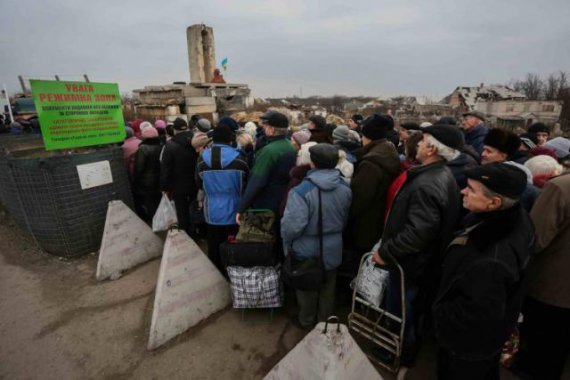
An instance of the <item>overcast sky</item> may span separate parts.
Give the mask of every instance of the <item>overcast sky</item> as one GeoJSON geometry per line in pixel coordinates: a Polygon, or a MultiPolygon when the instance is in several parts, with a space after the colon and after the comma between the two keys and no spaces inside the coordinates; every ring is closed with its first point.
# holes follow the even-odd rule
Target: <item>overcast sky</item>
{"type": "Polygon", "coordinates": [[[19,90],[17,76],[21,74],[28,78],[47,79],[58,73],[63,80],[81,80],[84,72],[95,82],[117,82],[122,93],[149,85],[169,84],[174,81],[189,81],[186,36],[186,26],[202,22],[214,28],[217,63],[228,57],[228,69],[224,74],[228,82],[249,84],[255,96],[270,97],[297,95],[331,95],[335,94],[380,96],[411,95],[441,96],[449,93],[458,85],[474,86],[480,83],[504,83],[533,71],[543,76],[559,70],[570,71],[570,0],[464,1],[460,0],[328,1],[293,0],[273,1],[110,0],[0,0],[0,83],[6,83],[10,93],[19,90]]]}

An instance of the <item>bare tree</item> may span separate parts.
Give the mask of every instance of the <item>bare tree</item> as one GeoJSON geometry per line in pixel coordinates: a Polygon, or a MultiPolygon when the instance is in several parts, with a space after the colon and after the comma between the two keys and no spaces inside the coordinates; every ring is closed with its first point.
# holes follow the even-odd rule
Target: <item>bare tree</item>
{"type": "Polygon", "coordinates": [[[547,77],[544,89],[544,96],[546,100],[556,100],[559,94],[559,79],[555,74],[551,74],[547,77]]]}
{"type": "Polygon", "coordinates": [[[558,88],[557,99],[561,100],[566,96],[567,96],[570,89],[570,87],[568,83],[568,77],[567,73],[563,71],[559,71],[558,82],[558,88]]]}
{"type": "Polygon", "coordinates": [[[544,83],[537,74],[532,73],[528,73],[526,79],[522,84],[522,90],[525,94],[529,100],[537,100],[541,98],[542,92],[544,87],[544,83]]]}

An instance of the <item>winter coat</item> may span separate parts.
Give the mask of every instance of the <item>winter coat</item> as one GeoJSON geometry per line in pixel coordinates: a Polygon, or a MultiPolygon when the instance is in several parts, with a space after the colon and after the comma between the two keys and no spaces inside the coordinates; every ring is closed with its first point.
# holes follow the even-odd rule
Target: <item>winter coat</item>
{"type": "Polygon", "coordinates": [[[534,234],[532,223],[527,213],[518,204],[508,209],[487,213],[476,214],[474,220],[456,236],[447,249],[442,269],[442,276],[440,288],[433,306],[434,323],[439,344],[459,356],[474,360],[489,358],[500,353],[504,343],[515,327],[524,297],[526,269],[531,254],[534,234]]]}
{"type": "Polygon", "coordinates": [[[339,171],[335,169],[312,169],[301,184],[292,189],[289,193],[285,212],[281,222],[281,233],[283,240],[284,253],[289,254],[289,246],[293,249],[296,258],[303,259],[319,256],[319,233],[318,226],[319,188],[321,192],[323,231],[323,258],[326,270],[334,270],[340,265],[342,257],[342,233],[347,221],[351,198],[351,192],[350,188],[341,177],[339,171]]]}
{"type": "Polygon", "coordinates": [[[269,209],[275,212],[279,212],[279,207],[283,198],[286,194],[287,185],[289,182],[289,171],[295,165],[296,157],[296,152],[290,141],[284,136],[267,138],[267,143],[257,154],[255,163],[250,172],[246,189],[240,201],[238,208],[238,213],[242,213],[249,207],[269,209]]]}
{"type": "Polygon", "coordinates": [[[529,289],[528,296],[546,304],[562,308],[570,309],[570,281],[568,280],[570,264],[570,172],[551,179],[546,183],[536,201],[530,215],[536,229],[536,241],[535,252],[529,265],[529,289]]]}
{"type": "Polygon", "coordinates": [[[352,141],[338,141],[335,145],[339,147],[339,149],[345,152],[346,154],[346,158],[350,163],[355,164],[357,160],[356,156],[353,152],[361,147],[360,144],[352,141]]]}
{"type": "Polygon", "coordinates": [[[482,152],[484,144],[484,140],[489,130],[483,123],[481,123],[470,130],[465,132],[465,143],[473,147],[480,157],[482,152]]]}
{"type": "Polygon", "coordinates": [[[325,128],[316,128],[314,129],[310,129],[309,132],[311,133],[311,137],[309,141],[313,142],[322,143],[327,143],[331,144],[333,143],[332,136],[325,128]]]}
{"type": "Polygon", "coordinates": [[[169,141],[166,144],[162,154],[161,171],[161,191],[170,191],[175,195],[188,195],[192,198],[196,197],[197,189],[195,181],[195,171],[197,158],[197,154],[191,144],[191,140],[193,136],[192,131],[186,131],[177,134],[169,141]]]}
{"type": "Polygon", "coordinates": [[[459,189],[464,189],[467,185],[467,178],[464,173],[466,169],[469,169],[479,165],[478,164],[473,157],[470,156],[465,153],[461,153],[456,159],[447,162],[447,166],[451,171],[458,185],[459,189]]]}
{"type": "Polygon", "coordinates": [[[235,217],[239,201],[245,186],[249,169],[245,159],[238,150],[228,145],[220,144],[215,144],[210,148],[206,149],[198,159],[196,171],[196,181],[198,188],[204,191],[204,216],[207,223],[213,225],[231,225],[235,224],[235,217]]]}
{"type": "Polygon", "coordinates": [[[348,229],[352,247],[362,251],[371,249],[381,236],[383,228],[387,193],[388,188],[392,182],[401,172],[401,167],[397,152],[393,144],[385,139],[373,141],[364,147],[364,153],[361,159],[357,162],[351,183],[351,187],[353,194],[353,200],[350,211],[348,229]]]}
{"type": "Polygon", "coordinates": [[[394,259],[403,267],[407,282],[422,285],[426,283],[433,287],[433,279],[437,277],[438,269],[443,251],[453,236],[459,217],[461,203],[459,190],[452,174],[443,161],[431,164],[414,167],[408,170],[406,180],[396,195],[390,211],[387,217],[379,253],[383,260],[389,263],[394,259]]]}
{"type": "Polygon", "coordinates": [[[162,146],[159,138],[150,138],[141,142],[135,154],[134,177],[133,191],[136,193],[160,193],[160,155],[162,146]]]}

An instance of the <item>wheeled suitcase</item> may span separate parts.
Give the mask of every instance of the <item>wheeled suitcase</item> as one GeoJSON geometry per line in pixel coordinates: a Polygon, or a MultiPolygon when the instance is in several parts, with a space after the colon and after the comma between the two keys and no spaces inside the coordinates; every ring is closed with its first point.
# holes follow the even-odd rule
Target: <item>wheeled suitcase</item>
{"type": "Polygon", "coordinates": [[[223,267],[235,266],[246,267],[267,266],[274,267],[277,263],[277,254],[274,248],[274,244],[270,242],[225,242],[220,245],[220,256],[223,267]]]}

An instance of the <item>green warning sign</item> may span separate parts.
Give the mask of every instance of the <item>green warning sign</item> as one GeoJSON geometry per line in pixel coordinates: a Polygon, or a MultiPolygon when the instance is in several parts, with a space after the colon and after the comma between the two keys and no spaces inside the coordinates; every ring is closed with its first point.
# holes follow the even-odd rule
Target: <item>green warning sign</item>
{"type": "Polygon", "coordinates": [[[53,150],[106,144],[120,142],[124,140],[126,134],[124,124],[121,100],[117,84],[111,83],[68,82],[58,81],[30,80],[35,105],[39,118],[41,130],[46,150],[53,150]]]}

